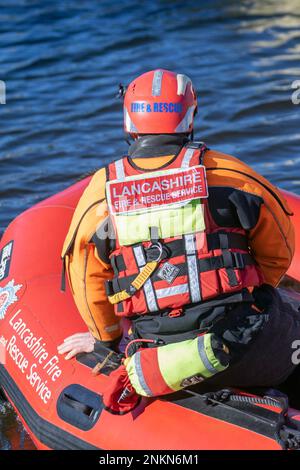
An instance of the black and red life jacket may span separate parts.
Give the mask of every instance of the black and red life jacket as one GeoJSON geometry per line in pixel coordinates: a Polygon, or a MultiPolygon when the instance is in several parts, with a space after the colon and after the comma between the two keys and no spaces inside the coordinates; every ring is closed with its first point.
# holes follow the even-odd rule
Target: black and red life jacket
{"type": "MultiPolygon", "coordinates": [[[[153,226],[150,239],[129,245],[121,245],[117,232],[115,246],[110,255],[110,260],[115,276],[106,286],[108,297],[124,291],[130,293],[130,297],[115,304],[115,315],[130,317],[162,311],[168,309],[175,312],[188,305],[199,303],[222,296],[239,292],[246,288],[257,286],[263,283],[261,271],[250,253],[247,232],[240,223],[234,222],[225,226],[219,225],[211,210],[210,196],[202,200],[205,225],[206,230],[163,239],[158,238],[157,230],[153,226]],[[160,257],[157,267],[140,289],[132,289],[132,283],[147,263],[160,257]]],[[[202,158],[206,148],[203,143],[189,142],[168,164],[156,171],[168,170],[193,169],[202,164],[202,158]]],[[[125,181],[129,177],[147,173],[135,166],[129,158],[125,157],[108,165],[108,181],[125,181]]]]}

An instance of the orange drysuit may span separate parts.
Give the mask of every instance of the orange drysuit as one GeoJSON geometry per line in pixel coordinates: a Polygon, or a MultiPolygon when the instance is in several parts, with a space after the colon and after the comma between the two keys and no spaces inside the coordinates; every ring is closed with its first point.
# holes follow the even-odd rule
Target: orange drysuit
{"type": "MultiPolygon", "coordinates": [[[[108,301],[104,286],[105,280],[112,279],[113,275],[107,252],[98,253],[92,239],[96,231],[101,227],[105,229],[108,219],[108,213],[105,196],[106,169],[103,168],[96,172],[81,198],[75,211],[62,251],[62,256],[65,262],[69,281],[77,307],[93,336],[97,339],[104,341],[111,341],[119,337],[122,332],[119,318],[114,314],[113,306],[108,301]]],[[[292,214],[281,193],[274,186],[244,163],[234,157],[209,149],[205,154],[203,162],[206,168],[208,187],[213,186],[232,188],[261,197],[263,201],[257,223],[248,233],[251,253],[263,274],[265,283],[276,286],[287,271],[292,259],[294,251],[294,229],[290,218],[292,214]]],[[[162,167],[167,168],[168,162],[172,160],[173,155],[159,157],[143,158],[133,158],[134,165],[142,170],[156,170],[162,167]]]]}

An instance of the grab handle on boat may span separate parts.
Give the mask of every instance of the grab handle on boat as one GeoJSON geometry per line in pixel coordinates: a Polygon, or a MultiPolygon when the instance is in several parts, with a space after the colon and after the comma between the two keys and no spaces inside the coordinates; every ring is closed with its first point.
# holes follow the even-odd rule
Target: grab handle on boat
{"type": "Polygon", "coordinates": [[[62,391],[57,402],[57,412],[59,417],[66,422],[83,430],[90,430],[96,424],[103,409],[103,404],[101,396],[89,389],[78,384],[71,384],[62,391]]]}

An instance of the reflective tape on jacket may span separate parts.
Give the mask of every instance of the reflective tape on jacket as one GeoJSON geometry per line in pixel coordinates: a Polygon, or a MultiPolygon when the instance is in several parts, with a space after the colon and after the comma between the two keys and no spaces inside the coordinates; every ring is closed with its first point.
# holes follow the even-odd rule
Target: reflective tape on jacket
{"type": "MultiPolygon", "coordinates": [[[[146,298],[147,304],[150,312],[154,312],[158,310],[158,307],[156,303],[154,290],[153,287],[151,279],[149,279],[144,283],[143,288],[144,294],[146,298]]],[[[137,262],[140,271],[142,267],[145,266],[146,262],[141,245],[136,247],[134,247],[134,252],[137,262]]]]}
{"type": "Polygon", "coordinates": [[[125,171],[124,166],[123,159],[119,159],[114,163],[116,172],[116,177],[117,179],[121,179],[125,178],[125,171]]]}
{"type": "Polygon", "coordinates": [[[186,253],[187,255],[188,274],[192,303],[200,302],[201,298],[198,268],[196,253],[195,236],[194,234],[184,235],[186,253]]]}
{"type": "Polygon", "coordinates": [[[189,148],[187,149],[186,149],[181,165],[182,168],[186,168],[190,166],[190,162],[194,154],[195,149],[189,148]]]}

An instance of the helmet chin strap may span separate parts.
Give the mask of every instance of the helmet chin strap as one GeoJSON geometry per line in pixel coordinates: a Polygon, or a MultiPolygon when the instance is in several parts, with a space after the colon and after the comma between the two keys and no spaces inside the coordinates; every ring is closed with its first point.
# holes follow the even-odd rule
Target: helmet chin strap
{"type": "Polygon", "coordinates": [[[136,140],[138,139],[134,139],[131,134],[130,134],[126,132],[124,134],[124,138],[126,142],[128,145],[129,146],[136,140]]]}
{"type": "Polygon", "coordinates": [[[176,155],[184,145],[188,143],[190,139],[187,134],[143,134],[138,136],[139,138],[135,139],[128,149],[128,156],[131,158],[140,158],[155,157],[169,155],[176,155]]]}
{"type": "MultiPolygon", "coordinates": [[[[136,137],[133,137],[130,133],[124,132],[124,139],[129,146],[134,142],[138,140],[140,136],[141,137],[145,135],[146,134],[139,135],[138,133],[136,137]]],[[[194,130],[193,130],[188,134],[186,134],[187,138],[192,141],[194,140],[194,130]]],[[[169,134],[174,136],[178,135],[178,137],[182,134],[169,134]]],[[[167,134],[162,134],[160,135],[165,135],[167,134]]],[[[160,134],[158,134],[156,135],[159,136],[160,134]]]]}
{"type": "Polygon", "coordinates": [[[124,98],[126,91],[127,87],[121,83],[119,83],[118,93],[116,94],[116,98],[121,99],[125,100],[124,99],[124,98]]]}

